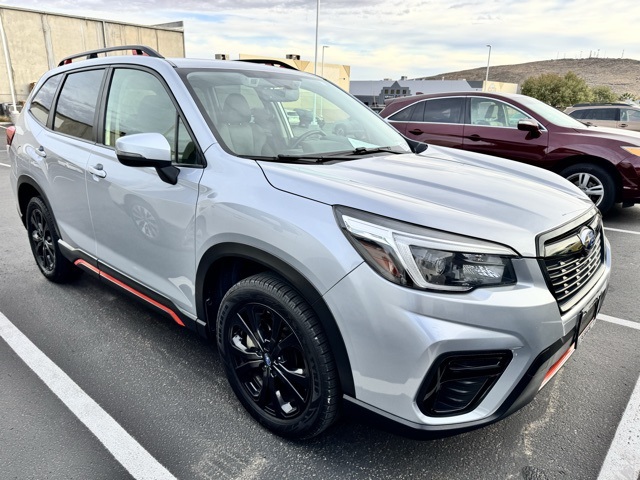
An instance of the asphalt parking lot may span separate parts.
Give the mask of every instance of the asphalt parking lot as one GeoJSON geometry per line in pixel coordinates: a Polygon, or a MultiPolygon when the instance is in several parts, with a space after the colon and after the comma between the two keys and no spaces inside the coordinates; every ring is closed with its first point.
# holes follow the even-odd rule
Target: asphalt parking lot
{"type": "Polygon", "coordinates": [[[262,429],[245,413],[228,386],[215,348],[176,325],[173,321],[84,275],[68,286],[49,283],[37,270],[11,194],[7,156],[0,147],[0,392],[0,479],[111,479],[130,478],[233,479],[365,478],[384,479],[434,478],[441,479],[639,479],[640,465],[640,389],[637,385],[640,368],[640,277],[640,206],[612,211],[605,219],[605,229],[613,249],[613,271],[610,288],[598,321],[563,369],[528,406],[501,422],[463,435],[431,441],[410,440],[347,418],[315,440],[297,443],[283,440],[262,429]]]}

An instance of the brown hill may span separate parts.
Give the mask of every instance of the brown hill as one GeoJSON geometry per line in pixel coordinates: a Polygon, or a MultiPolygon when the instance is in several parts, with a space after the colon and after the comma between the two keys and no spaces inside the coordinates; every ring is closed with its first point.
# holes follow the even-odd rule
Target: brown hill
{"type": "MultiPolygon", "coordinates": [[[[609,86],[616,94],[631,93],[636,97],[640,97],[640,61],[631,59],[591,58],[583,59],[564,59],[532,62],[512,65],[490,66],[489,75],[489,80],[521,84],[529,77],[552,73],[562,76],[571,71],[584,79],[590,87],[601,86],[609,86]]],[[[428,80],[435,79],[454,80],[481,81],[485,80],[486,67],[441,74],[422,78],[428,80]]]]}

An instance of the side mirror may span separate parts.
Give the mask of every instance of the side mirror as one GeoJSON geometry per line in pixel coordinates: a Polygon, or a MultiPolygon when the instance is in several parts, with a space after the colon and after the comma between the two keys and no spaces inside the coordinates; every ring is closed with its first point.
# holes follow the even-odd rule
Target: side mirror
{"type": "Polygon", "coordinates": [[[518,130],[533,132],[539,133],[540,129],[538,122],[532,119],[521,119],[520,121],[519,119],[517,126],[518,130]]]}
{"type": "Polygon", "coordinates": [[[427,150],[428,146],[428,144],[411,139],[407,137],[404,137],[405,140],[414,154],[419,154],[427,150]]]}
{"type": "Polygon", "coordinates": [[[164,136],[158,133],[142,133],[123,136],[116,140],[116,155],[119,161],[124,165],[132,167],[154,167],[162,180],[173,185],[177,183],[178,175],[180,171],[178,168],[172,165],[172,158],[170,145],[164,136]]]}

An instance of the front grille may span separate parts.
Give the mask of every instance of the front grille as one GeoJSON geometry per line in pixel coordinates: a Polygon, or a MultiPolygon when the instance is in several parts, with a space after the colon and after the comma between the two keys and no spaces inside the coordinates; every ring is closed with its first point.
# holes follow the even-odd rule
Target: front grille
{"type": "Polygon", "coordinates": [[[569,310],[580,298],[578,294],[594,280],[604,261],[604,243],[601,223],[598,216],[589,222],[581,225],[560,237],[554,238],[545,243],[545,253],[544,264],[551,291],[563,312],[569,310]],[[580,233],[586,228],[591,228],[595,234],[595,241],[590,250],[585,248],[580,238],[580,233]]]}

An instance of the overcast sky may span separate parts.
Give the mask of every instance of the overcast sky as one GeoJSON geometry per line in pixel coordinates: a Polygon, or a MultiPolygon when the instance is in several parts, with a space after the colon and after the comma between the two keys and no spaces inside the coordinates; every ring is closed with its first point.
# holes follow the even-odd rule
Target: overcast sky
{"type": "MultiPolygon", "coordinates": [[[[351,80],[376,80],[406,75],[411,78],[486,66],[491,45],[491,65],[502,65],[560,58],[584,58],[591,56],[640,59],[640,0],[617,0],[613,2],[598,0],[489,0],[485,1],[405,0],[320,0],[318,63],[325,44],[325,62],[351,65],[351,80]]],[[[300,54],[304,59],[313,61],[316,23],[316,0],[223,0],[215,1],[193,0],[50,0],[0,0],[5,5],[147,25],[184,20],[186,52],[188,57],[211,58],[216,53],[227,53],[234,59],[241,53],[282,57],[287,53],[300,54]]]]}

